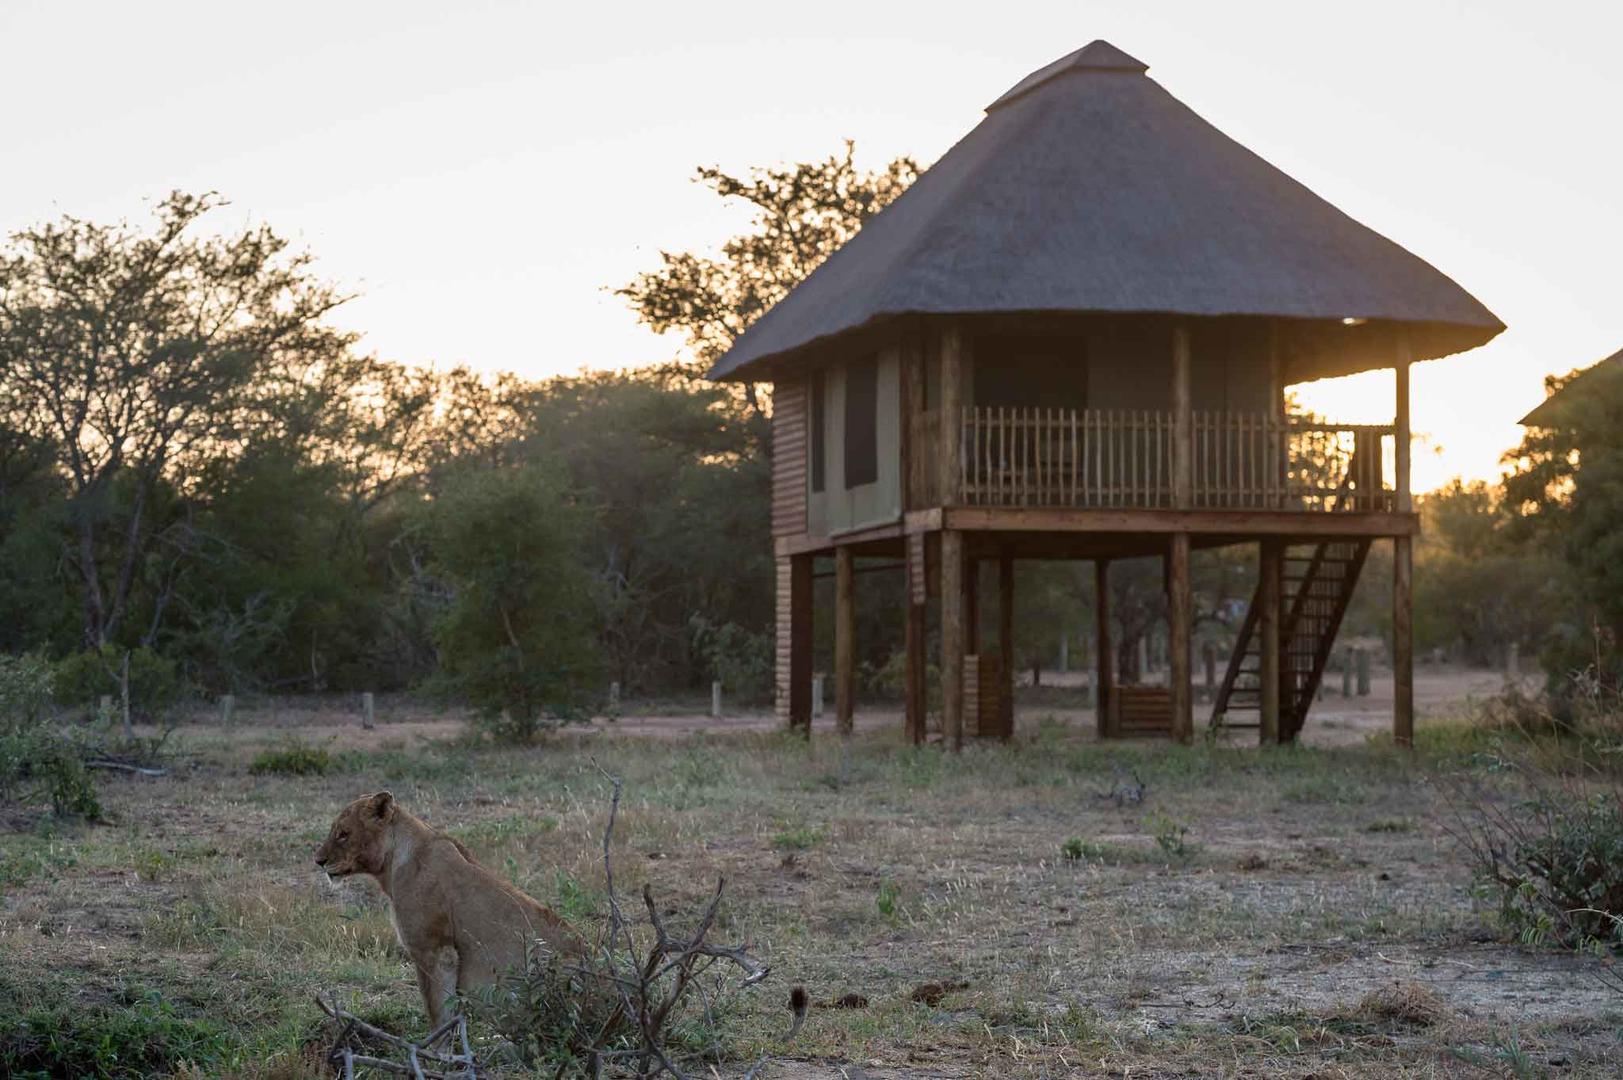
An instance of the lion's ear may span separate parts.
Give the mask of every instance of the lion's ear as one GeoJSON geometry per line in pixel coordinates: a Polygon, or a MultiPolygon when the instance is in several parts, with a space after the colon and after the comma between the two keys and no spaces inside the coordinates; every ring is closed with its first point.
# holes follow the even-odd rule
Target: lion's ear
{"type": "Polygon", "coordinates": [[[393,808],[393,795],[387,791],[381,791],[372,796],[370,809],[373,815],[381,820],[389,816],[393,808]]]}

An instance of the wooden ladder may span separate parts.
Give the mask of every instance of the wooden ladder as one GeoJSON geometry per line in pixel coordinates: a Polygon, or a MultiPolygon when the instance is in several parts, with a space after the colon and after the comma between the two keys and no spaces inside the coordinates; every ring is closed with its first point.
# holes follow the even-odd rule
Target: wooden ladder
{"type": "MultiPolygon", "coordinates": [[[[1282,573],[1280,643],[1280,740],[1294,740],[1301,730],[1316,693],[1337,634],[1371,546],[1370,539],[1334,540],[1285,547],[1282,573]]],[[[1248,609],[1213,706],[1211,728],[1260,728],[1262,700],[1259,586],[1248,609]]]]}

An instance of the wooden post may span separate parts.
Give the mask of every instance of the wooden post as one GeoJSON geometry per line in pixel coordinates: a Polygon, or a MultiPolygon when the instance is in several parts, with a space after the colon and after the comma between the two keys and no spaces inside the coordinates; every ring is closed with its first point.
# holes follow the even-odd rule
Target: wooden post
{"type": "Polygon", "coordinates": [[[228,728],[234,724],[235,705],[235,697],[231,694],[225,694],[220,698],[221,726],[228,728]]]}
{"type": "Polygon", "coordinates": [[[619,681],[611,681],[608,694],[608,711],[610,716],[617,716],[620,708],[621,690],[621,685],[619,681]]]}
{"type": "Polygon", "coordinates": [[[1191,363],[1189,331],[1185,324],[1179,323],[1173,327],[1173,378],[1172,393],[1174,418],[1172,457],[1173,504],[1176,508],[1188,509],[1192,501],[1193,435],[1191,386],[1191,363]]]}
{"type": "Polygon", "coordinates": [[[943,744],[955,752],[963,748],[963,672],[965,652],[964,571],[963,534],[952,529],[941,532],[940,550],[941,598],[941,649],[940,674],[942,681],[943,744]]]}
{"type": "Polygon", "coordinates": [[[1212,642],[1206,641],[1202,647],[1202,656],[1204,671],[1204,679],[1205,699],[1209,702],[1215,700],[1216,682],[1215,670],[1216,666],[1216,650],[1212,642]]]}
{"type": "Polygon", "coordinates": [[[722,681],[714,680],[711,685],[711,695],[710,718],[722,718],[722,681]]]}
{"type": "Polygon", "coordinates": [[[811,714],[813,718],[821,718],[824,712],[825,692],[825,678],[821,675],[815,675],[812,680],[812,697],[811,714]]]}
{"type": "Polygon", "coordinates": [[[1345,699],[1350,699],[1352,695],[1352,657],[1350,652],[1344,652],[1341,659],[1341,696],[1345,699]]]}
{"type": "Polygon", "coordinates": [[[963,582],[965,633],[965,651],[967,655],[979,655],[981,651],[981,614],[979,606],[979,560],[973,556],[966,554],[964,558],[963,582]]]}
{"type": "Polygon", "coordinates": [[[1190,743],[1193,738],[1192,678],[1191,665],[1192,603],[1190,575],[1190,534],[1181,532],[1173,534],[1170,551],[1169,614],[1169,677],[1172,714],[1172,736],[1177,742],[1190,743]]]}
{"type": "Polygon", "coordinates": [[[1356,664],[1357,686],[1356,691],[1358,697],[1369,696],[1371,692],[1370,674],[1370,653],[1368,649],[1360,647],[1354,650],[1354,659],[1356,664]]]}
{"type": "Polygon", "coordinates": [[[811,729],[812,703],[813,557],[806,554],[779,558],[777,562],[776,675],[776,705],[779,721],[791,730],[799,727],[809,739],[811,729]]]}
{"type": "Polygon", "coordinates": [[[1276,540],[1262,540],[1257,600],[1260,606],[1259,619],[1261,661],[1260,666],[1260,742],[1265,745],[1279,743],[1282,733],[1280,711],[1281,670],[1280,665],[1281,639],[1281,612],[1282,545],[1276,540]]]}
{"type": "Polygon", "coordinates": [[[941,364],[940,390],[938,502],[944,506],[956,505],[960,501],[961,483],[962,410],[969,396],[969,351],[962,332],[955,326],[949,325],[942,330],[939,337],[941,364]]]}
{"type": "Polygon", "coordinates": [[[1014,641],[1013,633],[1014,611],[1014,568],[1012,556],[1003,552],[999,558],[999,600],[998,623],[1000,666],[999,735],[1003,738],[1013,737],[1014,641]]]}
{"type": "Polygon", "coordinates": [[[855,642],[856,624],[854,590],[854,558],[851,547],[840,546],[835,551],[836,575],[836,627],[835,640],[836,718],[837,730],[842,736],[851,734],[853,726],[855,678],[855,642]]]}
{"type": "Polygon", "coordinates": [[[1068,631],[1062,629],[1060,636],[1056,670],[1061,674],[1067,674],[1069,669],[1069,638],[1068,631]]]}
{"type": "Polygon", "coordinates": [[[369,691],[362,693],[361,697],[363,729],[372,730],[375,724],[374,693],[369,691]]]}
{"type": "Polygon", "coordinates": [[[1113,703],[1113,669],[1114,653],[1111,636],[1109,590],[1109,559],[1095,559],[1095,656],[1097,673],[1094,700],[1096,715],[1096,731],[1099,738],[1111,737],[1114,733],[1109,718],[1113,703]]]}
{"type": "Polygon", "coordinates": [[[1409,536],[1394,537],[1393,650],[1394,707],[1393,720],[1394,741],[1398,746],[1412,747],[1414,731],[1413,686],[1412,587],[1412,542],[1409,536]]]}
{"type": "Polygon", "coordinates": [[[1411,481],[1410,372],[1411,355],[1407,332],[1400,331],[1398,354],[1394,362],[1395,384],[1395,417],[1394,421],[1396,506],[1398,513],[1412,512],[1411,481]]]}

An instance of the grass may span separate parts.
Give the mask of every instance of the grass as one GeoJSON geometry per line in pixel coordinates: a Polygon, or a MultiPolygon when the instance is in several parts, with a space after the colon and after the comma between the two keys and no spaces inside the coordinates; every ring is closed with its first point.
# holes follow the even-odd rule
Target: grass
{"type": "Polygon", "coordinates": [[[26,1074],[55,1052],[71,1076],[318,1076],[305,1047],[324,1033],[311,994],[328,990],[395,1031],[422,1028],[421,1005],[376,888],[360,879],[329,885],[310,860],[336,809],[359,793],[389,786],[402,805],[457,834],[485,863],[591,930],[604,912],[601,842],[607,792],[598,764],[626,781],[615,851],[618,887],[634,898],[646,881],[676,930],[728,879],[716,936],[750,941],[775,972],[725,1020],[738,1072],[759,1054],[964,1075],[1151,1074],[1410,1076],[1475,1057],[1501,1071],[1563,1057],[1563,1075],[1610,1075],[1618,1066],[1619,1003],[1560,956],[1480,940],[1491,927],[1473,898],[1469,873],[1440,830],[1425,772],[1468,741],[1454,736],[1411,757],[1382,744],[1309,751],[1099,744],[1062,724],[1044,723],[1006,745],[971,746],[961,757],[901,745],[893,733],[856,736],[844,768],[836,742],[767,733],[653,739],[559,736],[517,751],[452,740],[414,745],[396,732],[269,744],[249,729],[190,737],[195,766],[156,780],[104,782],[109,824],[0,836],[0,1001],[28,1002],[20,1021],[0,1026],[0,1073],[26,1074]],[[1424,1027],[1366,996],[1402,975],[1452,1000],[1424,1027]],[[860,993],[866,1009],[816,1009],[793,1047],[782,1046],[784,990],[803,982],[817,1002],[860,993]],[[1118,769],[1135,770],[1147,789],[1143,806],[1118,806],[1106,797],[1118,769]],[[929,982],[969,985],[925,1006],[910,996],[929,982]],[[1492,971],[1502,978],[1440,980],[1439,973],[1492,971]],[[304,768],[305,750],[326,754],[325,765],[304,768]]]}

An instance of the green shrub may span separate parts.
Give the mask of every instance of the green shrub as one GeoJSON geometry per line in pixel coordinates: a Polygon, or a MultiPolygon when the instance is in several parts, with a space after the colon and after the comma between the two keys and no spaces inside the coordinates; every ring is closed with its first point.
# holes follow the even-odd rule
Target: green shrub
{"type": "Polygon", "coordinates": [[[327,748],[290,741],[278,747],[261,751],[250,764],[249,772],[254,775],[289,775],[298,776],[321,775],[350,769],[352,762],[347,755],[331,753],[327,748]]]}
{"type": "Polygon", "coordinates": [[[703,658],[712,675],[736,699],[745,703],[760,704],[771,700],[774,683],[774,665],[773,638],[770,633],[756,632],[732,622],[717,625],[695,615],[689,623],[693,631],[695,651],[703,658]]]}
{"type": "Polygon", "coordinates": [[[876,906],[881,915],[888,919],[896,916],[900,894],[900,888],[894,881],[886,879],[881,882],[876,897],[876,906]]]}
{"type": "Polygon", "coordinates": [[[85,749],[80,738],[59,728],[48,714],[53,678],[51,666],[38,656],[0,656],[0,803],[48,801],[56,814],[98,819],[102,813],[93,780],[84,765],[85,749]]]}
{"type": "Polygon", "coordinates": [[[103,695],[112,697],[116,705],[120,697],[120,678],[127,653],[131,709],[132,714],[149,718],[159,715],[179,699],[183,690],[183,682],[174,662],[146,647],[127,650],[109,644],[100,650],[90,650],[71,655],[57,662],[54,673],[54,699],[64,707],[92,711],[103,695]]]}
{"type": "Polygon", "coordinates": [[[450,485],[426,512],[432,571],[447,588],[451,598],[433,624],[441,664],[436,686],[473,706],[478,728],[501,742],[524,742],[563,723],[588,720],[591,696],[601,684],[598,645],[599,622],[592,604],[593,583],[574,550],[585,526],[562,481],[544,467],[475,472],[450,485]]]}
{"type": "Polygon", "coordinates": [[[1192,853],[1192,846],[1187,838],[1187,826],[1166,814],[1154,811],[1146,819],[1146,824],[1151,830],[1157,846],[1166,854],[1181,859],[1192,853]]]}

